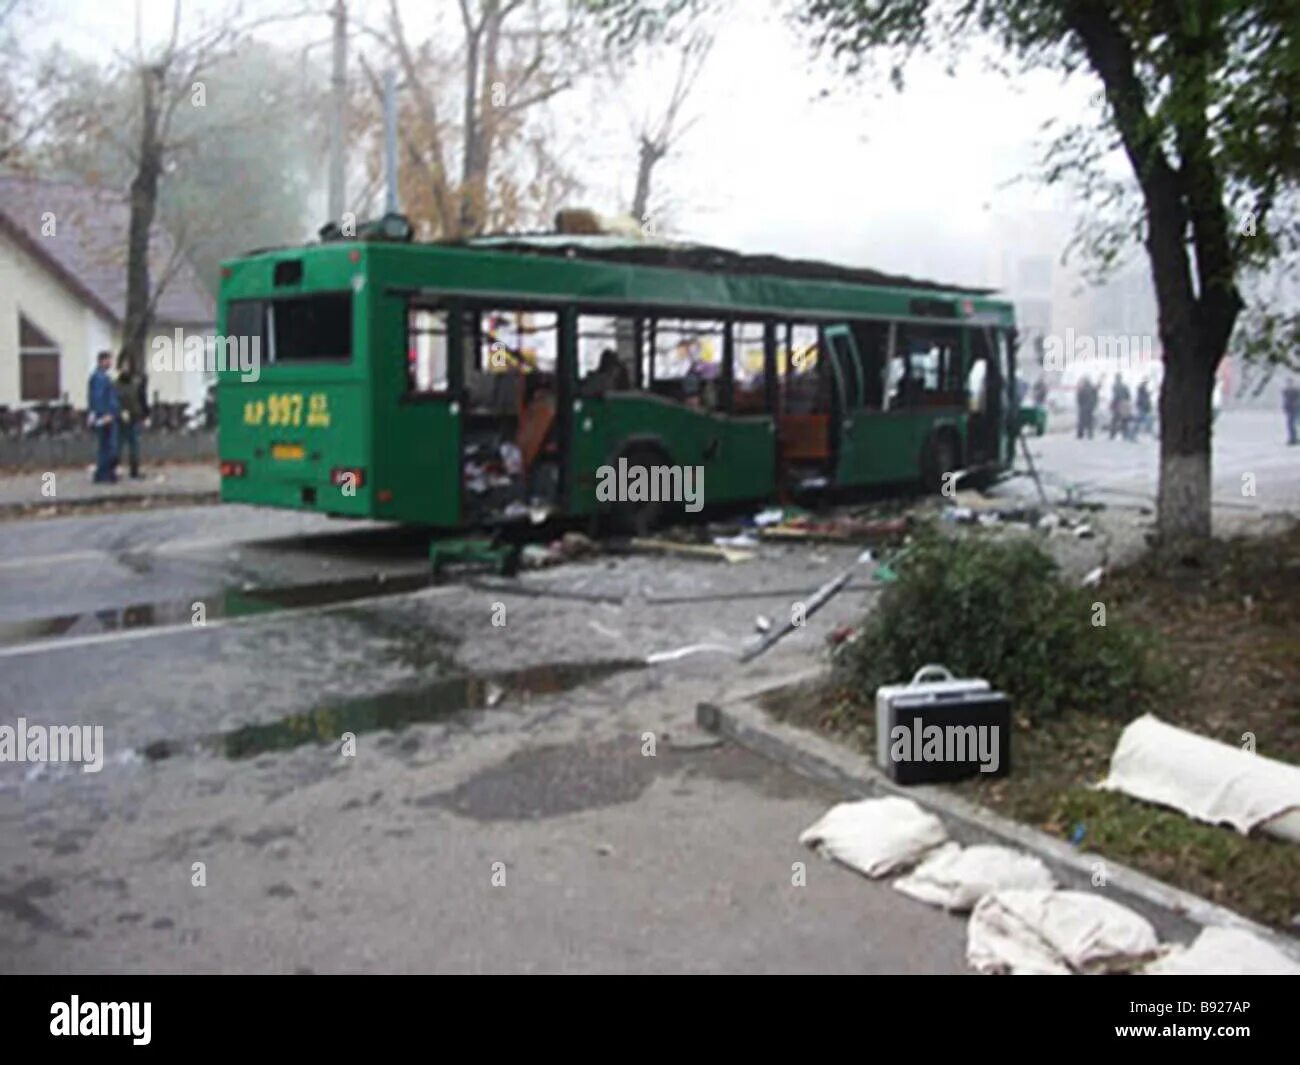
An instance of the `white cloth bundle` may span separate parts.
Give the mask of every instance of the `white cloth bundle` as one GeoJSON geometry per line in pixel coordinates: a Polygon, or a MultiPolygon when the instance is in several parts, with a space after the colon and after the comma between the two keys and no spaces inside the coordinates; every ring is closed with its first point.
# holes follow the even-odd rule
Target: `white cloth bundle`
{"type": "Polygon", "coordinates": [[[946,841],[946,832],[939,819],[908,799],[896,796],[837,804],[799,836],[799,841],[870,877],[880,877],[913,864],[928,852],[946,841]]]}

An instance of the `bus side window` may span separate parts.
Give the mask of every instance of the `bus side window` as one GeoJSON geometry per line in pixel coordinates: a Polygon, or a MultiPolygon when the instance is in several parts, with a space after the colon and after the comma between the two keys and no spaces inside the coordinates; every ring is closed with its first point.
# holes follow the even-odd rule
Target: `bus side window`
{"type": "Polygon", "coordinates": [[[712,411],[719,409],[722,394],[720,376],[723,371],[724,337],[724,324],[717,321],[701,321],[682,319],[659,319],[654,322],[653,345],[652,390],[657,394],[692,407],[712,411]]]}
{"type": "Polygon", "coordinates": [[[498,309],[483,309],[477,316],[477,348],[466,370],[467,397],[471,411],[505,416],[517,414],[525,402],[539,391],[552,388],[558,360],[559,330],[557,312],[547,310],[498,309]]]}
{"type": "Polygon", "coordinates": [[[870,411],[881,411],[884,405],[884,373],[887,356],[889,326],[880,322],[859,322],[851,324],[862,367],[864,388],[863,407],[870,411]]]}
{"type": "Polygon", "coordinates": [[[407,392],[413,394],[446,393],[448,386],[448,336],[446,311],[424,307],[410,306],[407,315],[407,392]]]}
{"type": "Polygon", "coordinates": [[[767,405],[767,380],[765,354],[765,326],[763,322],[749,321],[732,323],[733,363],[733,411],[738,414],[755,414],[765,412],[767,405]]]}
{"type": "Polygon", "coordinates": [[[825,374],[820,355],[820,331],[814,325],[781,323],[776,326],[778,371],[782,373],[782,412],[788,414],[824,413],[829,410],[829,377],[825,374]]]}
{"type": "Polygon", "coordinates": [[[896,378],[889,406],[928,406],[959,403],[963,385],[960,334],[951,327],[929,326],[922,327],[909,325],[900,329],[896,363],[905,359],[904,365],[891,369],[891,378],[896,378]]]}
{"type": "Polygon", "coordinates": [[[630,390],[638,387],[642,366],[636,350],[637,322],[630,318],[599,315],[580,314],[577,323],[577,368],[580,381],[597,392],[630,390]]]}

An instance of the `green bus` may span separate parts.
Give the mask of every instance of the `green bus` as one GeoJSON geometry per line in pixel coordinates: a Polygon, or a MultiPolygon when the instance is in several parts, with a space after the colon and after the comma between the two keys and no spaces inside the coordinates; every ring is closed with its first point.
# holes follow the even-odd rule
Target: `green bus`
{"type": "Polygon", "coordinates": [[[451,528],[487,525],[545,515],[615,519],[641,530],[665,517],[666,500],[601,493],[603,475],[617,467],[698,470],[706,506],[793,499],[809,492],[919,483],[938,490],[946,473],[995,474],[1008,468],[1015,436],[1013,306],[986,293],[829,264],[614,237],[549,234],[434,244],[395,239],[324,239],[318,244],[257,252],[222,264],[218,345],[251,345],[254,366],[217,368],[222,500],[451,528]]]}

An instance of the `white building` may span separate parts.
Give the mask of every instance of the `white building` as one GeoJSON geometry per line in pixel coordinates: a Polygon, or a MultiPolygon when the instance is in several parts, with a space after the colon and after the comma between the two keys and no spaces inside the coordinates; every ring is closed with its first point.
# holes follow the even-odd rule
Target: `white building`
{"type": "MultiPolygon", "coordinates": [[[[74,407],[85,408],[87,383],[98,351],[109,350],[115,357],[121,343],[127,288],[126,264],[129,203],[120,193],[81,185],[12,175],[0,177],[0,404],[10,407],[67,396],[74,407]]],[[[165,278],[157,303],[152,334],[145,343],[146,373],[154,335],[172,336],[178,327],[189,333],[213,334],[216,306],[189,263],[178,260],[172,240],[157,226],[151,240],[151,279],[165,278]]],[[[149,374],[149,395],[165,402],[202,403],[206,384],[203,372],[179,370],[149,374]]]]}

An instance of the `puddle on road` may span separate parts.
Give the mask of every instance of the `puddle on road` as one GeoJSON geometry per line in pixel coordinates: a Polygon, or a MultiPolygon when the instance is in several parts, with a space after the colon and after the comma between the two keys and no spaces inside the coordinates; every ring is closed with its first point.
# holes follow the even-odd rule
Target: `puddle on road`
{"type": "Polygon", "coordinates": [[[417,688],[402,689],[327,705],[264,724],[250,725],[202,739],[196,743],[157,741],[141,749],[144,757],[154,762],[195,748],[210,750],[233,760],[310,744],[338,744],[344,733],[360,734],[382,730],[398,730],[408,725],[448,719],[465,711],[502,707],[528,697],[561,693],[631,669],[645,667],[640,659],[620,659],[603,661],[545,664],[496,673],[445,678],[417,688]]]}
{"type": "Polygon", "coordinates": [[[16,645],[43,639],[67,638],[117,631],[193,623],[195,603],[203,603],[205,620],[239,618],[281,611],[345,603],[367,598],[400,595],[432,585],[433,581],[428,573],[387,577],[377,576],[262,588],[232,589],[207,595],[194,595],[181,599],[12,622],[0,623],[0,646],[16,645]]]}

